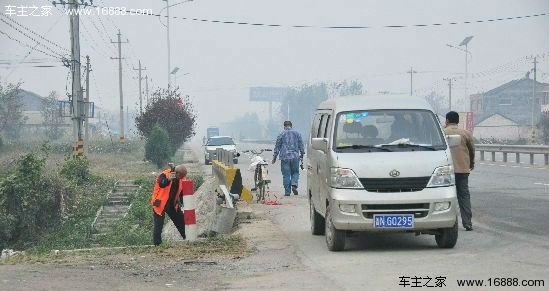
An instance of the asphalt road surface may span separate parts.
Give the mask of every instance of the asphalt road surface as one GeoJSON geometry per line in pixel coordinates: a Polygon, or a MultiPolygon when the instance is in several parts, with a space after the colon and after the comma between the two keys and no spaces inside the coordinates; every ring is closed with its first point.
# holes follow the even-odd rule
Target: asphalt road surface
{"type": "MultiPolygon", "coordinates": [[[[301,195],[281,198],[280,205],[253,204],[254,210],[266,213],[281,229],[291,242],[303,264],[321,272],[342,290],[397,290],[436,287],[446,290],[491,290],[549,290],[549,169],[540,157],[534,165],[529,165],[529,159],[523,159],[521,164],[484,161],[477,161],[476,166],[470,177],[474,231],[466,232],[460,224],[458,243],[453,249],[438,249],[434,236],[407,234],[355,234],[347,240],[346,249],[342,252],[331,252],[327,250],[323,236],[313,236],[310,231],[308,201],[306,195],[306,172],[301,172],[299,191],[301,195]],[[475,287],[459,286],[458,280],[484,280],[478,281],[460,282],[480,285],[475,287]]],[[[279,162],[270,166],[271,194],[280,197],[283,191],[279,162]]],[[[247,161],[241,157],[239,168],[243,169],[244,183],[252,184],[250,172],[246,172],[247,161]]],[[[254,147],[254,145],[239,145],[243,147],[254,147]]],[[[270,161],[270,153],[264,157],[270,161]]]]}

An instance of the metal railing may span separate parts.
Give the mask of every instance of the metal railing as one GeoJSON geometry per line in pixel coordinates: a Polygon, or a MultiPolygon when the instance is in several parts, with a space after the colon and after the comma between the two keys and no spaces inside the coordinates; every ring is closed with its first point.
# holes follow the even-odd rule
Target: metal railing
{"type": "Polygon", "coordinates": [[[508,145],[486,144],[475,144],[475,149],[480,152],[480,159],[481,161],[485,160],[485,152],[491,153],[491,161],[496,162],[496,157],[495,157],[498,152],[503,154],[503,162],[508,162],[508,157],[507,159],[508,154],[515,154],[515,159],[516,163],[520,163],[520,154],[528,154],[530,157],[530,164],[533,165],[534,163],[534,155],[544,155],[544,161],[545,165],[549,165],[549,146],[539,145],[508,145]]]}

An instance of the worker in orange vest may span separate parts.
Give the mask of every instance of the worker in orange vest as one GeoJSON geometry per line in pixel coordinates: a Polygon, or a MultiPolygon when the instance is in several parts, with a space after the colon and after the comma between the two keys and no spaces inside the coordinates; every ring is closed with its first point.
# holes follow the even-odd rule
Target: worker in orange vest
{"type": "Polygon", "coordinates": [[[154,222],[153,241],[155,246],[161,245],[162,241],[161,235],[164,223],[165,212],[169,216],[172,221],[181,235],[183,239],[186,239],[185,232],[185,223],[182,209],[182,205],[180,205],[180,198],[183,195],[182,190],[183,188],[182,181],[186,180],[187,170],[184,165],[179,165],[174,167],[170,164],[170,168],[165,170],[157,177],[151,199],[151,203],[153,208],[154,222]]]}

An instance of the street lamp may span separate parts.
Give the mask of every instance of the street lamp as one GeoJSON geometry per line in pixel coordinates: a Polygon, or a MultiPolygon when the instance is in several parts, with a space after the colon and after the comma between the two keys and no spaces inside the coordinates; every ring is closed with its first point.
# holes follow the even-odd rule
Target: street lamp
{"type": "Polygon", "coordinates": [[[175,67],[170,73],[170,75],[174,75],[174,86],[177,86],[176,77],[177,72],[179,71],[179,67],[175,67]]]}
{"type": "MultiPolygon", "coordinates": [[[[458,45],[461,46],[465,46],[465,89],[464,89],[466,101],[468,101],[467,90],[468,69],[468,44],[473,37],[474,36],[468,36],[458,45]]],[[[471,106],[469,100],[469,107],[471,106]]],[[[469,108],[469,112],[471,109],[472,108],[469,108]]]]}
{"type": "Polygon", "coordinates": [[[166,20],[167,20],[166,24],[167,30],[167,43],[168,63],[168,89],[170,88],[171,82],[170,74],[171,74],[170,70],[171,70],[170,50],[170,37],[169,22],[170,18],[169,13],[169,7],[168,0],[161,0],[166,2],[167,17],[166,20]]]}
{"type": "Polygon", "coordinates": [[[171,82],[171,64],[170,43],[170,37],[169,22],[170,18],[169,13],[169,7],[179,5],[187,2],[191,2],[194,0],[187,0],[183,1],[173,4],[169,5],[168,0],[161,0],[166,2],[166,7],[163,8],[159,13],[159,20],[162,10],[166,9],[167,11],[166,21],[167,20],[165,27],[166,25],[167,31],[167,42],[168,62],[168,88],[170,88],[171,82]]]}
{"type": "Polygon", "coordinates": [[[470,41],[473,37],[474,36],[468,36],[458,45],[461,46],[465,46],[465,49],[448,44],[446,44],[446,46],[460,50],[465,52],[465,72],[464,85],[465,83],[464,89],[464,93],[466,101],[467,101],[467,89],[468,69],[468,60],[470,55],[472,59],[472,53],[468,51],[468,47],[467,46],[470,41]]]}

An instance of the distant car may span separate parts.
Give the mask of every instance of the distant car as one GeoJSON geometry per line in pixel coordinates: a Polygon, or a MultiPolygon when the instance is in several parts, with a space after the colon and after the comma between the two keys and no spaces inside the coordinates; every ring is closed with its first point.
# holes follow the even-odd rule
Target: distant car
{"type": "Polygon", "coordinates": [[[216,154],[216,149],[221,148],[225,150],[233,152],[234,156],[233,161],[234,165],[238,163],[238,157],[237,152],[236,145],[232,137],[228,136],[213,136],[208,139],[204,147],[204,154],[205,164],[207,165],[211,164],[212,160],[217,159],[216,154]]]}

